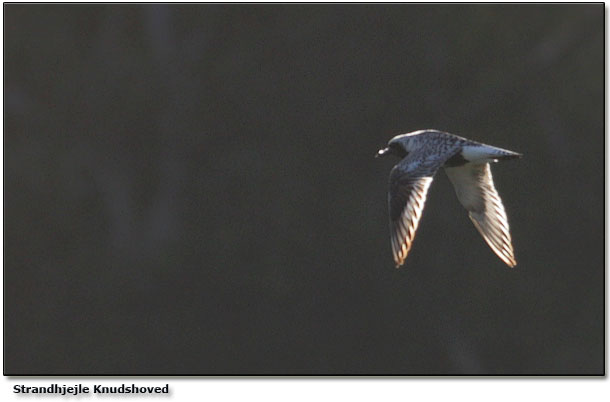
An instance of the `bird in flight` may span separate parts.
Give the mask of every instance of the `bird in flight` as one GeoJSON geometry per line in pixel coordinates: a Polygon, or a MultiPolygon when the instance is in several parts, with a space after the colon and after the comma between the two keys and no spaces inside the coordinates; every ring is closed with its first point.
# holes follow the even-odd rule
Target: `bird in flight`
{"type": "Polygon", "coordinates": [[[522,154],[480,143],[441,131],[428,129],[395,136],[388,142],[388,147],[378,151],[376,157],[392,154],[401,158],[400,162],[394,166],[390,174],[388,199],[389,209],[391,245],[394,259],[397,268],[403,265],[411,247],[421,216],[429,187],[437,170],[442,166],[453,185],[459,201],[466,208],[473,223],[489,246],[501,260],[511,267],[516,265],[506,213],[501,200],[494,186],[490,169],[490,163],[509,159],[520,158],[522,154]]]}

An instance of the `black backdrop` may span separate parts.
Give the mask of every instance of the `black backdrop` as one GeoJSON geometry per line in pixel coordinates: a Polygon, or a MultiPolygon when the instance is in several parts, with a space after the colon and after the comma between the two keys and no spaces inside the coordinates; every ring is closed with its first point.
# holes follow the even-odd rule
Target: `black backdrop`
{"type": "Polygon", "coordinates": [[[598,5],[4,5],[4,374],[603,374],[604,359],[604,6],[598,5]],[[494,165],[494,178],[509,215],[518,265],[510,270],[487,248],[460,205],[446,176],[441,171],[433,183],[415,243],[404,268],[395,270],[391,258],[386,206],[387,177],[395,160],[372,158],[391,136],[423,128],[435,128],[524,153],[524,159],[494,165]]]}

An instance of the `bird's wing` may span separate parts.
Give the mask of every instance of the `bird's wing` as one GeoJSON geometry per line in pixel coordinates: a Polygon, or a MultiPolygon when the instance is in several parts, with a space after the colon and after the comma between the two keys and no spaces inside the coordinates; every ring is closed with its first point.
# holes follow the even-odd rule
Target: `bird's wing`
{"type": "Polygon", "coordinates": [[[468,163],[458,167],[444,168],[455,189],[458,198],[462,205],[468,210],[470,218],[487,243],[503,262],[512,267],[516,265],[506,212],[499,196],[494,186],[490,169],[489,163],[480,164],[468,163]]]}
{"type": "Polygon", "coordinates": [[[412,152],[393,168],[390,175],[390,183],[388,197],[390,220],[391,243],[394,260],[397,268],[403,264],[411,247],[424,207],[428,189],[436,172],[453,153],[448,153],[446,158],[435,156],[425,155],[420,152],[412,152]]]}

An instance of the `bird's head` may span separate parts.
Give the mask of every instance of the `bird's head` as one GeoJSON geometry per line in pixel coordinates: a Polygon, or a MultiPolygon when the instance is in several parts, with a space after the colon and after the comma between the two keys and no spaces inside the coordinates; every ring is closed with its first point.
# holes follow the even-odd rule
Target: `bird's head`
{"type": "Polygon", "coordinates": [[[391,139],[388,143],[387,147],[379,150],[375,156],[376,157],[380,157],[389,155],[393,155],[398,157],[402,159],[407,156],[410,151],[408,138],[405,137],[405,135],[400,135],[391,139]]]}

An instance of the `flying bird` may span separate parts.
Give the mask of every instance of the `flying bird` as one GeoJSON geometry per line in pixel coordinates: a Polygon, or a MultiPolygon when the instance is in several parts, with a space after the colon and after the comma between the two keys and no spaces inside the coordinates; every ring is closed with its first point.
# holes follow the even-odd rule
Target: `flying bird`
{"type": "Polygon", "coordinates": [[[490,169],[490,163],[509,159],[520,158],[522,154],[480,143],[441,131],[428,129],[395,136],[388,142],[388,147],[378,151],[376,157],[392,154],[401,158],[400,162],[394,166],[390,174],[388,198],[392,253],[397,268],[403,265],[411,247],[422,213],[429,187],[437,170],[442,166],[453,185],[459,201],[466,209],[475,226],[489,246],[501,260],[511,267],[516,265],[506,212],[499,196],[494,186],[490,169]]]}

